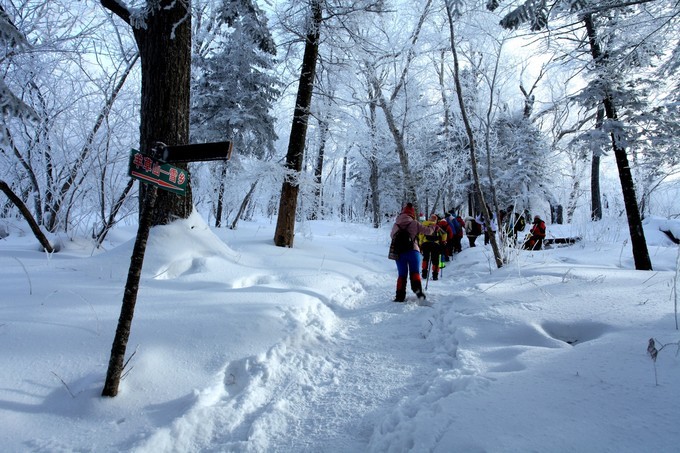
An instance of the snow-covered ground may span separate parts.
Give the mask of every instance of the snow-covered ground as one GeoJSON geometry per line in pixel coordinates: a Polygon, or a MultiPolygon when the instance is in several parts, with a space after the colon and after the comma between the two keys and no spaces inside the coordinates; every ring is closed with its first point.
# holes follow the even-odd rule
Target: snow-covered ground
{"type": "Polygon", "coordinates": [[[513,250],[510,264],[495,270],[490,247],[465,248],[444,270],[441,280],[428,282],[428,306],[419,306],[411,294],[406,304],[392,303],[396,278],[395,264],[387,258],[389,224],[378,230],[366,226],[323,221],[300,224],[292,250],[273,246],[274,225],[266,221],[240,224],[238,230],[213,230],[198,216],[152,230],[128,350],[128,373],[116,398],[100,397],[122,300],[135,229],[117,229],[102,251],[94,251],[87,240],[65,241],[63,250],[47,257],[25,225],[10,225],[10,236],[0,241],[0,444],[3,452],[404,452],[680,452],[680,363],[673,288],[677,286],[678,248],[658,230],[660,225],[680,233],[679,225],[655,218],[644,225],[654,271],[634,271],[626,226],[604,222],[577,228],[549,226],[549,234],[585,237],[577,245],[533,252],[513,250]],[[646,350],[651,337],[660,351],[655,364],[646,350]]]}

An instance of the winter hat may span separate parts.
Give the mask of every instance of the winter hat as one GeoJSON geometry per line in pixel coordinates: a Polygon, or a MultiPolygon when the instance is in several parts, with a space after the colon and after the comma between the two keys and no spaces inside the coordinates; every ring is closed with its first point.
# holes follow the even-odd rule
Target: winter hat
{"type": "Polygon", "coordinates": [[[402,214],[407,214],[411,217],[415,219],[415,210],[412,204],[413,203],[407,203],[404,207],[402,211],[402,214]]]}

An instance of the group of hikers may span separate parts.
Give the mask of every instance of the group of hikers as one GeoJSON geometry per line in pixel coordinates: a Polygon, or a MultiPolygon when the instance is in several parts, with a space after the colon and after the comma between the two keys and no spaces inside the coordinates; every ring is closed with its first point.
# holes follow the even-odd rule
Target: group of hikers
{"type": "MultiPolygon", "coordinates": [[[[410,279],[411,289],[419,299],[426,299],[422,286],[422,279],[438,280],[441,271],[454,254],[462,251],[462,239],[466,235],[470,247],[474,247],[478,236],[484,236],[484,245],[489,244],[492,235],[496,234],[498,224],[494,214],[490,222],[486,222],[483,214],[463,218],[451,211],[442,216],[433,213],[426,219],[422,213],[417,218],[415,208],[412,203],[407,203],[397,217],[391,231],[390,259],[395,259],[398,273],[395,302],[404,302],[406,298],[407,283],[410,279]]],[[[514,246],[518,245],[518,236],[526,229],[525,212],[515,212],[512,206],[505,210],[499,211],[501,231],[509,245],[514,246]]],[[[546,235],[546,225],[540,216],[536,215],[529,233],[522,243],[522,248],[532,250],[541,249],[546,235]]]]}

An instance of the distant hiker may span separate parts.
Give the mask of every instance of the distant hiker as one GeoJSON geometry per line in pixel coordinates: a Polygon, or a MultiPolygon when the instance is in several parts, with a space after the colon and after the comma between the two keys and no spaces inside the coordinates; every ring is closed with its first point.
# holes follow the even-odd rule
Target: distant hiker
{"type": "Polygon", "coordinates": [[[505,209],[500,209],[499,214],[499,218],[498,216],[499,221],[498,223],[500,227],[501,237],[505,236],[506,238],[511,235],[512,228],[510,225],[510,211],[506,211],[505,209]]]}
{"type": "Polygon", "coordinates": [[[510,205],[505,212],[504,220],[502,223],[502,230],[506,237],[508,245],[514,247],[517,243],[518,232],[519,233],[524,231],[526,224],[523,214],[515,210],[515,206],[510,205]]]}
{"type": "Polygon", "coordinates": [[[460,229],[459,225],[452,213],[448,213],[444,219],[440,220],[439,226],[445,230],[447,234],[447,239],[443,256],[444,261],[450,261],[450,258],[454,252],[455,246],[454,245],[457,233],[460,229]],[[455,229],[457,226],[458,230],[455,229]]]}
{"type": "Polygon", "coordinates": [[[484,233],[485,246],[486,245],[490,243],[490,238],[496,234],[497,230],[497,225],[496,216],[494,212],[491,217],[491,220],[488,227],[487,227],[486,223],[483,227],[484,233]]]}
{"type": "Polygon", "coordinates": [[[495,216],[496,215],[492,214],[492,218],[488,227],[485,219],[483,214],[479,214],[476,218],[477,223],[482,224],[482,231],[484,235],[484,244],[487,245],[490,243],[490,237],[495,234],[497,229],[496,225],[495,216]]]}
{"type": "Polygon", "coordinates": [[[520,233],[524,232],[526,226],[526,222],[523,214],[519,213],[520,212],[515,212],[514,217],[514,222],[512,236],[512,243],[513,245],[517,244],[517,239],[520,233]]]}
{"type": "Polygon", "coordinates": [[[462,250],[462,239],[465,235],[465,221],[459,214],[455,217],[461,227],[461,229],[458,235],[460,240],[455,244],[454,251],[459,252],[463,251],[462,250]]]}
{"type": "Polygon", "coordinates": [[[475,242],[477,237],[481,235],[482,231],[482,227],[480,223],[478,223],[476,219],[471,216],[467,216],[465,220],[465,232],[469,242],[469,247],[475,247],[475,242]]]}
{"type": "Polygon", "coordinates": [[[455,216],[453,212],[451,212],[447,215],[446,220],[449,225],[451,229],[451,237],[447,239],[447,243],[446,248],[447,256],[451,256],[455,253],[458,253],[462,251],[461,242],[464,232],[465,224],[459,216],[455,216]]]}
{"type": "Polygon", "coordinates": [[[420,272],[422,258],[416,237],[420,234],[432,234],[436,231],[434,226],[424,226],[415,219],[416,214],[412,203],[407,203],[397,218],[392,228],[390,236],[392,240],[390,248],[390,258],[396,260],[398,275],[394,302],[404,302],[406,297],[407,280],[410,276],[411,288],[419,299],[425,299],[425,294],[423,293],[420,272]]]}
{"type": "Polygon", "coordinates": [[[546,224],[538,215],[534,216],[533,225],[530,231],[530,235],[528,239],[524,242],[524,248],[530,250],[541,250],[543,242],[546,236],[546,224]]]}
{"type": "Polygon", "coordinates": [[[432,226],[437,227],[433,233],[427,234],[419,234],[418,239],[423,256],[421,277],[427,279],[429,274],[428,264],[431,265],[433,280],[438,280],[441,254],[444,253],[444,247],[447,239],[447,235],[445,231],[438,227],[439,218],[436,214],[432,214],[429,220],[423,222],[423,226],[432,226]]]}

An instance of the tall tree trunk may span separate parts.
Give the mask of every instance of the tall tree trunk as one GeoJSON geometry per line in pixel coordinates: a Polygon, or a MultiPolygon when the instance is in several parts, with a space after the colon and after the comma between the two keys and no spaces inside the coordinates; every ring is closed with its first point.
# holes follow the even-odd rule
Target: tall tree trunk
{"type": "Polygon", "coordinates": [[[319,126],[320,130],[319,139],[320,141],[314,173],[315,192],[314,197],[316,208],[311,211],[310,218],[311,220],[315,220],[319,218],[318,214],[323,207],[322,192],[322,182],[325,148],[329,130],[329,123],[328,119],[329,115],[326,113],[323,120],[319,120],[319,126]]]}
{"type": "MultiPolygon", "coordinates": [[[[616,135],[613,131],[610,135],[613,149],[617,164],[630,233],[632,249],[636,270],[652,270],[652,266],[648,251],[636,196],[634,183],[625,148],[620,143],[616,135]]],[[[591,54],[597,66],[605,66],[607,57],[600,47],[592,14],[584,15],[584,21],[588,35],[591,54]]],[[[606,90],[603,103],[607,118],[613,121],[618,121],[618,117],[615,104],[608,86],[604,83],[606,90]]]]}
{"type": "Polygon", "coordinates": [[[140,222],[131,258],[121,310],[113,343],[104,386],[101,396],[114,397],[118,394],[120,381],[126,364],[125,359],[127,345],[130,334],[141,276],[145,252],[151,226],[153,206],[156,199],[157,187],[150,187],[148,196],[140,214],[140,222]]]}
{"type": "MultiPolygon", "coordinates": [[[[143,23],[143,27],[131,22],[131,13],[119,0],[100,0],[102,5],[113,12],[133,28],[135,39],[139,50],[142,72],[141,93],[140,146],[141,153],[150,155],[158,142],[168,145],[188,145],[189,133],[190,68],[191,60],[191,1],[160,0],[160,7],[149,12],[143,23]]],[[[159,191],[152,216],[152,225],[165,224],[177,218],[187,218],[191,213],[193,203],[191,193],[191,188],[189,184],[184,197],[165,191],[159,191]]],[[[149,190],[148,185],[140,184],[140,207],[142,206],[149,190]]],[[[187,164],[176,165],[186,170],[187,164]]]]}
{"type": "Polygon", "coordinates": [[[218,189],[216,209],[215,216],[215,227],[217,228],[221,227],[222,219],[223,215],[224,199],[224,194],[226,189],[226,185],[227,163],[225,162],[221,164],[219,183],[218,189]]]}
{"type": "Polygon", "coordinates": [[[346,151],[343,160],[342,171],[341,194],[341,221],[344,222],[346,221],[346,193],[347,173],[347,169],[348,157],[346,151]]]}
{"type": "MultiPolygon", "coordinates": [[[[100,0],[102,5],[114,13],[132,27],[138,47],[142,68],[140,139],[140,151],[155,157],[156,141],[169,145],[182,145],[188,143],[191,42],[191,1],[179,2],[172,0],[161,0],[158,10],[152,9],[139,28],[132,23],[130,11],[119,0],[100,0]]],[[[140,183],[140,222],[133,251],[116,333],[113,341],[108,369],[102,396],[115,397],[118,392],[118,387],[125,364],[124,360],[132,323],[148,236],[152,226],[167,223],[175,218],[187,218],[191,212],[192,202],[190,186],[187,185],[186,198],[164,191],[159,195],[156,187],[140,183]]]]}
{"type": "Polygon", "coordinates": [[[418,198],[414,179],[410,169],[410,165],[402,131],[398,127],[396,120],[393,114],[391,104],[385,99],[378,81],[374,77],[372,83],[376,94],[379,105],[384,113],[387,124],[395,144],[395,150],[399,158],[401,168],[404,179],[406,196],[407,200],[418,207],[418,198]]]}
{"type": "Polygon", "coordinates": [[[373,225],[374,228],[379,228],[381,223],[380,191],[379,182],[379,168],[377,155],[372,155],[369,160],[369,165],[370,171],[369,178],[369,182],[371,194],[371,205],[373,225]]]}
{"type": "Polygon", "coordinates": [[[312,20],[306,36],[305,47],[297,96],[285,165],[287,172],[283,183],[279,206],[278,216],[274,239],[275,245],[282,247],[292,247],[294,242],[294,232],[299,189],[298,176],[302,168],[308,120],[312,97],[319,46],[320,27],[322,20],[322,11],[321,0],[312,0],[312,20]]]}
{"type": "Polygon", "coordinates": [[[379,166],[377,137],[376,112],[377,106],[375,102],[375,93],[369,83],[368,87],[369,91],[369,114],[367,118],[369,133],[369,154],[367,158],[370,170],[369,179],[369,184],[370,188],[372,205],[372,216],[374,228],[379,228],[381,223],[381,209],[379,180],[379,166]]]}
{"type": "MultiPolygon", "coordinates": [[[[478,199],[485,217],[486,226],[490,231],[491,221],[491,216],[481,188],[480,179],[478,174],[474,135],[467,113],[463,96],[463,90],[460,78],[460,71],[457,50],[455,42],[455,37],[453,21],[453,14],[451,6],[447,0],[446,7],[449,25],[450,39],[451,48],[454,59],[454,81],[461,115],[469,142],[471,167],[478,199]]],[[[494,254],[495,262],[499,269],[504,265],[495,235],[490,235],[490,240],[494,254]]]]}
{"type": "Polygon", "coordinates": [[[237,213],[236,214],[230,227],[231,230],[236,229],[238,222],[243,215],[252,198],[252,197],[258,184],[258,180],[256,180],[252,183],[248,192],[244,198],[237,213]]]}
{"type": "MultiPolygon", "coordinates": [[[[600,167],[601,155],[599,150],[594,150],[593,153],[591,163],[591,219],[594,221],[598,221],[602,219],[602,204],[600,188],[600,167]]],[[[597,109],[596,126],[597,129],[601,129],[603,124],[605,111],[601,104],[597,109]]]]}

